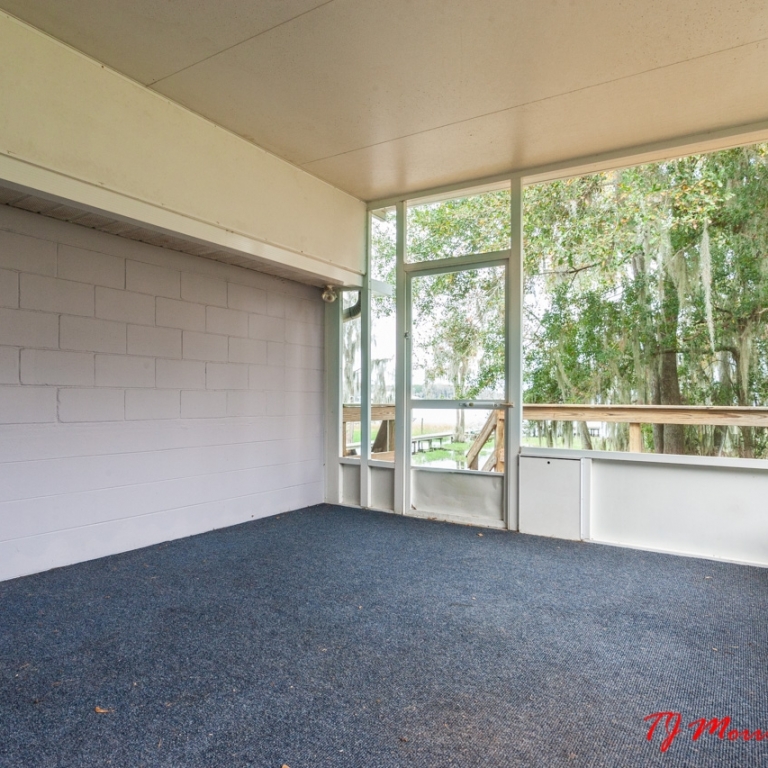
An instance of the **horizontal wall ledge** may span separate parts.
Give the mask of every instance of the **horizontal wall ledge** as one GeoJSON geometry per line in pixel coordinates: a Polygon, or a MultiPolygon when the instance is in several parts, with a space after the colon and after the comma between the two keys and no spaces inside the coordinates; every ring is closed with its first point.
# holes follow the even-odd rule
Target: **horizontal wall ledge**
{"type": "Polygon", "coordinates": [[[332,285],[362,286],[362,274],[318,258],[193,218],[184,214],[129,197],[25,162],[0,153],[0,197],[13,202],[15,193],[24,198],[22,208],[46,215],[49,208],[66,207],[72,210],[72,217],[67,220],[121,236],[190,254],[318,286],[332,285]],[[86,219],[76,219],[78,211],[92,215],[86,219]]]}

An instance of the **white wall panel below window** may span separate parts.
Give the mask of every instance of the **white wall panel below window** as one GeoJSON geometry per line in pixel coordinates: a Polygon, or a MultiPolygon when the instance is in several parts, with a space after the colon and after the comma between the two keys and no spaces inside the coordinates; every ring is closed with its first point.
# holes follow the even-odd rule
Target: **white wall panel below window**
{"type": "Polygon", "coordinates": [[[581,539],[580,507],[581,466],[579,460],[547,458],[520,457],[520,486],[519,531],[523,533],[574,540],[581,539]]]}
{"type": "Polygon", "coordinates": [[[768,472],[762,469],[601,460],[592,459],[592,474],[590,534],[593,541],[768,566],[768,472]]]}
{"type": "Polygon", "coordinates": [[[411,499],[412,509],[409,513],[420,515],[433,516],[438,519],[447,519],[453,517],[466,517],[469,522],[473,521],[480,525],[487,524],[499,527],[503,520],[503,474],[494,475],[489,473],[450,471],[426,468],[412,468],[411,473],[411,499]]]}
{"type": "Polygon", "coordinates": [[[354,465],[353,464],[342,465],[342,503],[351,506],[360,506],[361,498],[360,468],[359,464],[354,465]]]}
{"type": "Polygon", "coordinates": [[[370,467],[371,499],[371,507],[375,509],[387,511],[394,511],[394,464],[392,468],[374,467],[370,467]]]}

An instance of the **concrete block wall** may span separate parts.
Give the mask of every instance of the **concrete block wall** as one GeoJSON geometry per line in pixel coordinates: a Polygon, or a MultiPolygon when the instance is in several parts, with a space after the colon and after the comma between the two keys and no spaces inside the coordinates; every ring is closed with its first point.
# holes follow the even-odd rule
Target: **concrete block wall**
{"type": "Polygon", "coordinates": [[[121,238],[0,205],[0,580],[186,536],[323,501],[323,306],[318,289],[121,238]]]}

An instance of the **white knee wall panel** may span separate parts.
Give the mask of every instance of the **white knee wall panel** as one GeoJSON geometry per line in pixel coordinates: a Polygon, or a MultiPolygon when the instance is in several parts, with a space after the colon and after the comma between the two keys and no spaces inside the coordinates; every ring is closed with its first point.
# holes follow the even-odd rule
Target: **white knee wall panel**
{"type": "Polygon", "coordinates": [[[523,533],[574,540],[581,540],[581,464],[579,460],[530,457],[520,456],[519,531],[523,533]]]}
{"type": "Polygon", "coordinates": [[[598,542],[764,566],[768,566],[768,471],[757,462],[749,462],[753,466],[673,464],[649,461],[614,461],[601,459],[592,461],[591,539],[598,542]]]}

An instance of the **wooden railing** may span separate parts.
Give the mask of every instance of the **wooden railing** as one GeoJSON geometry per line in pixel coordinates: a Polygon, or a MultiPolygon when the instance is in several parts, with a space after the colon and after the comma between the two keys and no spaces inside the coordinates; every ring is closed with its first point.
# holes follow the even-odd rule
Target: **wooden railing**
{"type": "MultiPolygon", "coordinates": [[[[535,421],[582,421],[629,423],[629,452],[642,452],[642,424],[712,425],[717,426],[768,427],[768,407],[715,406],[626,405],[523,404],[523,419],[535,421]]],[[[504,464],[503,445],[504,411],[493,411],[467,453],[467,466],[476,469],[480,452],[494,433],[498,433],[493,454],[487,459],[484,468],[502,471],[504,464]]],[[[371,405],[371,420],[383,422],[373,444],[372,452],[390,460],[393,456],[395,405],[371,405]]],[[[343,422],[360,422],[360,406],[344,405],[343,410],[343,422]]],[[[344,428],[345,442],[343,455],[347,455],[346,440],[346,430],[344,428]]]]}
{"type": "MultiPolygon", "coordinates": [[[[371,418],[373,422],[380,421],[381,425],[372,445],[371,453],[379,460],[394,461],[394,441],[395,405],[391,404],[371,405],[371,418]]],[[[361,405],[343,405],[342,426],[343,456],[350,456],[350,449],[347,442],[347,423],[361,422],[361,405]]]]}
{"type": "Polygon", "coordinates": [[[504,444],[506,410],[492,411],[483,427],[476,437],[467,453],[467,468],[475,470],[503,472],[505,459],[504,444]],[[482,467],[479,467],[480,452],[495,432],[494,449],[482,467]]]}
{"type": "Polygon", "coordinates": [[[587,421],[625,423],[629,423],[629,452],[642,452],[642,424],[714,425],[719,426],[768,427],[768,408],[760,408],[729,406],[617,405],[525,404],[523,408],[523,418],[527,420],[542,421],[548,420],[561,421],[587,421]]]}

